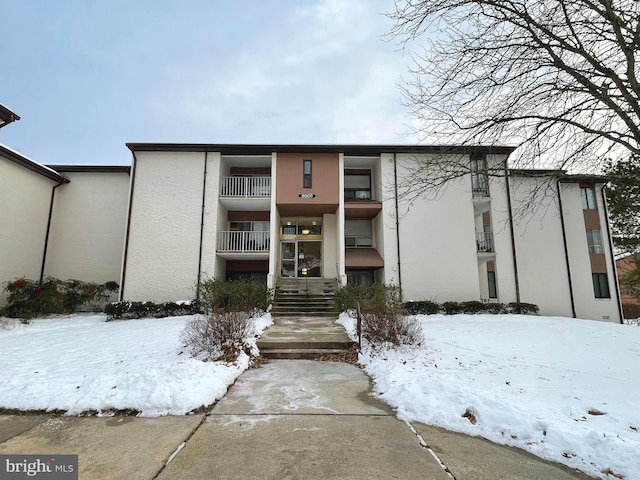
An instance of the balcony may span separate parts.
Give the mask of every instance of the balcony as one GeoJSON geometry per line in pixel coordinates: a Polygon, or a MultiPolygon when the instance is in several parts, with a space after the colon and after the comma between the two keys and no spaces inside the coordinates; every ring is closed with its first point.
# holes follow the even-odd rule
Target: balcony
{"type": "Polygon", "coordinates": [[[225,253],[246,254],[246,253],[257,254],[268,254],[270,245],[270,232],[266,231],[220,231],[218,235],[217,251],[225,253]]]}
{"type": "Polygon", "coordinates": [[[221,180],[220,197],[261,198],[270,197],[271,193],[271,178],[267,176],[224,176],[221,180]]]}
{"type": "Polygon", "coordinates": [[[482,253],[494,253],[494,242],[493,233],[485,232],[480,233],[476,232],[476,236],[477,252],[482,253]]]}
{"type": "Polygon", "coordinates": [[[471,177],[472,183],[472,193],[473,197],[490,197],[489,186],[488,175],[484,173],[472,173],[471,177]]]}

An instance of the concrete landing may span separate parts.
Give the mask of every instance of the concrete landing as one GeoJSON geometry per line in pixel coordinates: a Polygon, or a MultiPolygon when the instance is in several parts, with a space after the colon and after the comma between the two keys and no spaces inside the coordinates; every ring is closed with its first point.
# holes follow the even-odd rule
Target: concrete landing
{"type": "Polygon", "coordinates": [[[295,359],[316,357],[331,354],[347,352],[353,343],[348,337],[343,327],[335,322],[335,318],[311,317],[298,317],[279,317],[274,319],[274,325],[268,328],[259,339],[257,345],[263,357],[275,359],[293,358],[295,359]]]}

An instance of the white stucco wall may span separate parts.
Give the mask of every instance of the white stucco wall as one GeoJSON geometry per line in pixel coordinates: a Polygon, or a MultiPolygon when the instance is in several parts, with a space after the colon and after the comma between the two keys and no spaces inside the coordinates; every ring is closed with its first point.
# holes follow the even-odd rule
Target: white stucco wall
{"type": "MultiPolygon", "coordinates": [[[[506,183],[501,171],[499,176],[490,176],[489,181],[491,224],[494,237],[495,265],[498,302],[507,303],[516,301],[515,273],[513,258],[513,250],[511,240],[511,232],[509,222],[509,208],[508,204],[506,183]]],[[[503,168],[505,155],[488,155],[487,160],[490,167],[496,169],[503,168]]],[[[483,280],[486,284],[486,265],[481,275],[484,275],[483,280]]]]}
{"type": "Polygon", "coordinates": [[[334,214],[323,214],[322,235],[322,274],[323,278],[336,278],[337,274],[338,258],[338,228],[337,221],[338,215],[334,214]]]}
{"type": "MultiPolygon", "coordinates": [[[[0,284],[17,278],[24,277],[34,280],[39,280],[52,188],[56,183],[43,177],[0,156],[0,284]]],[[[4,305],[7,297],[0,287],[0,305],[4,305]]]]}
{"type": "Polygon", "coordinates": [[[571,306],[561,225],[555,191],[555,179],[539,179],[513,176],[512,181],[512,195],[514,199],[514,227],[520,285],[521,301],[537,304],[540,308],[540,314],[549,315],[572,316],[571,306]],[[529,200],[533,194],[538,208],[523,215],[520,209],[521,202],[529,200]],[[548,188],[536,190],[541,184],[546,184],[548,188]]]}
{"type": "Polygon", "coordinates": [[[375,182],[374,186],[376,198],[382,202],[382,209],[374,223],[377,248],[384,260],[384,266],[378,274],[378,282],[390,285],[399,285],[397,238],[394,189],[394,166],[392,154],[382,154],[376,169],[375,182]]]}
{"type": "Polygon", "coordinates": [[[147,300],[158,302],[190,299],[194,297],[198,271],[204,168],[204,152],[136,152],[135,175],[127,256],[122,295],[124,300],[141,301],[147,300]]]}
{"type": "MultiPolygon", "coordinates": [[[[417,300],[430,299],[440,302],[449,301],[480,300],[480,290],[478,276],[477,253],[470,177],[467,175],[459,179],[450,181],[447,187],[435,198],[419,199],[411,206],[403,199],[400,203],[400,248],[403,296],[405,300],[417,300]]],[[[414,161],[415,156],[397,155],[398,166],[414,161]]],[[[405,175],[404,168],[399,168],[399,176],[405,175]]]]}
{"type": "MultiPolygon", "coordinates": [[[[222,213],[218,209],[223,208],[218,200],[220,187],[221,167],[220,152],[210,152],[206,154],[207,162],[207,172],[205,196],[203,243],[201,265],[202,278],[224,278],[225,273],[222,268],[223,262],[218,262],[216,256],[218,223],[219,215],[227,215],[226,208],[222,213]]],[[[222,230],[227,230],[225,226],[222,230]]]]}
{"type": "Polygon", "coordinates": [[[129,175],[125,173],[97,172],[65,172],[65,176],[72,181],[56,190],[52,220],[44,275],[64,279],[74,279],[99,283],[110,281],[119,282],[121,270],[129,185],[129,175]]]}
{"type": "Polygon", "coordinates": [[[580,194],[580,185],[576,183],[562,183],[561,188],[567,240],[572,277],[573,291],[577,317],[589,319],[610,321],[620,323],[620,317],[617,306],[614,272],[612,267],[611,254],[608,244],[606,226],[604,215],[604,207],[600,193],[600,189],[596,188],[596,199],[600,220],[602,238],[606,261],[607,274],[611,298],[595,298],[593,287],[591,266],[580,194]]]}

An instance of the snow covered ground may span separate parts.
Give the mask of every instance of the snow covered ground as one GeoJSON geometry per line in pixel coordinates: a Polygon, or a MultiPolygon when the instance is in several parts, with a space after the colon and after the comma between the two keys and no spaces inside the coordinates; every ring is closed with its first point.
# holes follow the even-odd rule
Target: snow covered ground
{"type": "MultiPolygon", "coordinates": [[[[521,448],[543,458],[563,463],[600,478],[616,478],[610,472],[621,475],[627,480],[640,480],[640,327],[566,318],[508,315],[491,316],[487,315],[425,316],[416,316],[423,329],[425,340],[421,347],[393,349],[364,347],[359,359],[374,380],[376,395],[396,409],[399,418],[423,422],[521,448]]],[[[342,313],[339,321],[353,334],[354,320],[342,313]]]]}
{"type": "MultiPolygon", "coordinates": [[[[142,416],[181,415],[201,406],[211,404],[225,394],[228,386],[248,367],[249,357],[243,352],[235,365],[227,365],[220,362],[205,362],[193,359],[180,343],[179,336],[186,322],[195,317],[189,316],[106,322],[104,314],[36,319],[29,326],[11,322],[0,330],[0,408],[32,410],[65,410],[70,416],[89,411],[108,414],[114,410],[132,409],[140,411],[142,416]]],[[[256,325],[260,332],[272,323],[269,314],[257,320],[256,325]]]]}
{"type": "MultiPolygon", "coordinates": [[[[421,347],[392,349],[364,347],[360,359],[375,383],[375,394],[396,409],[400,419],[415,420],[517,446],[543,458],[558,461],[598,477],[615,479],[603,471],[624,475],[625,480],[640,480],[640,327],[554,317],[500,315],[452,316],[418,316],[426,339],[421,347]]],[[[66,410],[70,416],[91,410],[108,414],[114,410],[135,409],[145,416],[181,415],[222,397],[231,383],[247,368],[249,358],[242,354],[236,365],[194,360],[179,342],[179,334],[190,317],[105,322],[105,315],[77,315],[36,320],[27,326],[15,323],[0,329],[0,408],[50,410],[66,410]]],[[[340,320],[352,333],[355,321],[343,313],[340,320]]],[[[258,320],[260,331],[272,323],[269,314],[258,320]]]]}

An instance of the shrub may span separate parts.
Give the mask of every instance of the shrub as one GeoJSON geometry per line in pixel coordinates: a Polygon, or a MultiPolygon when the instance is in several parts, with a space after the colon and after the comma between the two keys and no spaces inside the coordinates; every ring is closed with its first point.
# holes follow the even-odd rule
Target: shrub
{"type": "Polygon", "coordinates": [[[191,315],[202,312],[198,304],[194,302],[183,302],[179,303],[173,302],[168,302],[160,304],[156,304],[152,302],[126,302],[113,302],[106,305],[104,311],[107,315],[107,321],[126,319],[136,319],[148,317],[160,318],[170,316],[191,315]]]}
{"type": "Polygon", "coordinates": [[[478,314],[486,311],[486,304],[479,301],[475,300],[473,301],[466,301],[459,304],[461,312],[468,314],[478,314]]]}
{"type": "Polygon", "coordinates": [[[415,345],[421,343],[423,339],[421,328],[419,323],[416,319],[405,316],[403,311],[397,308],[393,308],[381,307],[362,314],[362,336],[373,344],[379,344],[388,342],[396,346],[401,345],[415,345]]]}
{"type": "Polygon", "coordinates": [[[447,301],[442,304],[442,310],[445,314],[450,315],[462,313],[462,309],[460,303],[458,302],[451,301],[447,301]]]}
{"type": "Polygon", "coordinates": [[[213,279],[205,279],[200,285],[198,301],[205,313],[208,314],[218,310],[241,311],[251,312],[253,314],[266,311],[272,299],[272,292],[262,283],[244,280],[234,281],[225,281],[213,279]]]}
{"type": "Polygon", "coordinates": [[[484,304],[485,308],[485,312],[491,314],[502,314],[507,313],[507,310],[504,304],[500,303],[486,303],[488,304],[484,304]]]}
{"type": "Polygon", "coordinates": [[[512,302],[507,304],[506,308],[508,313],[525,315],[528,314],[537,314],[539,311],[539,307],[535,304],[523,302],[512,302]]]}
{"type": "Polygon", "coordinates": [[[75,280],[62,281],[55,278],[48,277],[43,282],[39,282],[24,278],[4,283],[4,291],[9,293],[7,306],[0,310],[0,315],[27,320],[39,315],[67,313],[75,313],[85,306],[89,309],[100,310],[109,297],[109,292],[119,287],[114,281],[103,285],[75,280]]]}
{"type": "Polygon", "coordinates": [[[339,289],[335,295],[335,302],[336,308],[340,311],[345,311],[355,309],[358,301],[360,303],[361,311],[365,312],[374,311],[384,308],[392,308],[397,309],[400,304],[400,292],[398,287],[389,285],[379,284],[356,284],[352,285],[347,285],[339,289]]]}
{"type": "Polygon", "coordinates": [[[188,322],[180,335],[180,339],[190,350],[192,355],[207,360],[221,360],[229,362],[235,361],[245,346],[245,341],[253,332],[253,321],[247,312],[227,311],[225,312],[215,312],[210,314],[205,318],[197,318],[188,322]]]}
{"type": "Polygon", "coordinates": [[[627,319],[635,319],[640,318],[640,304],[623,303],[622,307],[623,307],[624,318],[627,319]]]}
{"type": "Polygon", "coordinates": [[[436,314],[440,312],[440,306],[438,303],[428,300],[423,301],[416,301],[404,302],[403,307],[407,313],[412,315],[423,314],[425,315],[436,314]]]}

